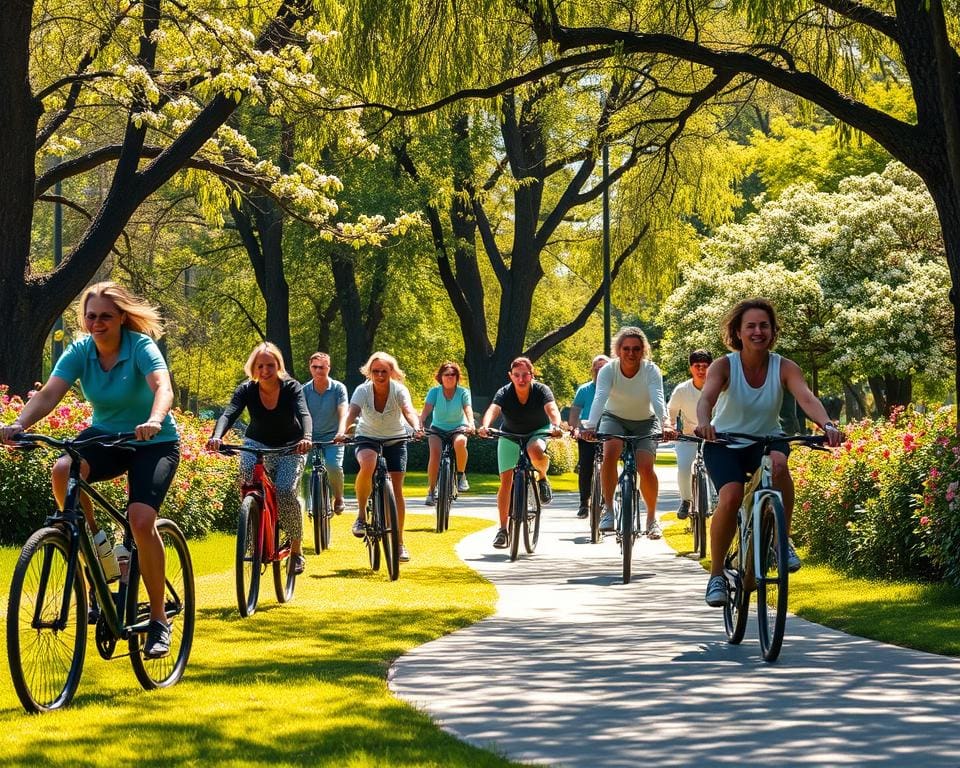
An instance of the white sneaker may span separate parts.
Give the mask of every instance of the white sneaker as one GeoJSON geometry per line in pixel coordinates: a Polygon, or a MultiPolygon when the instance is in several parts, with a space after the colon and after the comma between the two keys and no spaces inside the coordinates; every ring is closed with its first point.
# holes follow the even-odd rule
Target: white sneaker
{"type": "Polygon", "coordinates": [[[615,519],[613,509],[609,507],[605,507],[599,521],[599,530],[603,532],[611,532],[615,530],[615,519]]]}
{"type": "Polygon", "coordinates": [[[459,473],[459,477],[457,485],[458,492],[465,492],[469,490],[470,486],[465,473],[459,473]]]}
{"type": "Polygon", "coordinates": [[[424,504],[427,506],[435,506],[436,502],[435,490],[431,488],[425,498],[424,504]]]}
{"type": "Polygon", "coordinates": [[[649,539],[660,539],[662,536],[662,529],[658,520],[654,519],[647,528],[646,534],[649,539]]]}

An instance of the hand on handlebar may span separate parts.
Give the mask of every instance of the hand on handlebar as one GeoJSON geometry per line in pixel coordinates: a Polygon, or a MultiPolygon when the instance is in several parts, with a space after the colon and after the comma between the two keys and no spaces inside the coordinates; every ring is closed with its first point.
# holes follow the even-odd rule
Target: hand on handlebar
{"type": "Polygon", "coordinates": [[[0,427],[0,443],[9,444],[13,442],[12,439],[15,435],[22,433],[24,431],[24,427],[17,422],[13,422],[12,424],[0,427]]]}
{"type": "Polygon", "coordinates": [[[207,442],[205,446],[206,450],[213,452],[218,452],[222,443],[222,439],[210,437],[207,442]]]}
{"type": "Polygon", "coordinates": [[[304,438],[299,441],[295,449],[295,454],[306,454],[312,449],[313,445],[312,439],[304,438]]]}
{"type": "Polygon", "coordinates": [[[664,426],[662,430],[662,440],[665,441],[675,440],[678,434],[677,430],[670,426],[664,426]]]}
{"type": "Polygon", "coordinates": [[[694,433],[697,436],[707,441],[716,441],[716,430],[712,424],[708,424],[706,425],[701,425],[695,428],[694,433]]]}

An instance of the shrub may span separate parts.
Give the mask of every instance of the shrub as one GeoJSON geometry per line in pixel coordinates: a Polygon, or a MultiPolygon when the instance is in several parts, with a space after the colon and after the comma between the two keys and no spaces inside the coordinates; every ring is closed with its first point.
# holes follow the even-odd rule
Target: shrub
{"type": "Polygon", "coordinates": [[[938,432],[929,449],[930,460],[923,478],[920,491],[914,499],[914,515],[915,529],[921,550],[940,571],[944,579],[955,586],[960,586],[960,497],[960,441],[955,431],[943,430],[938,432]]]}
{"type": "MultiPolygon", "coordinates": [[[[203,447],[211,426],[190,414],[174,412],[181,434],[181,461],[160,514],[175,520],[189,537],[202,536],[214,528],[233,529],[239,504],[236,461],[205,452],[203,447]]],[[[49,474],[54,458],[49,450],[28,451],[5,449],[0,452],[0,542],[19,545],[55,509],[49,474]]],[[[62,438],[72,436],[90,425],[91,407],[70,392],[47,418],[32,427],[31,431],[62,438]]],[[[97,490],[122,510],[126,503],[127,485],[124,477],[97,484],[97,490]]],[[[0,423],[11,423],[24,405],[21,398],[8,396],[7,386],[0,385],[0,423]]],[[[109,526],[109,519],[99,519],[101,525],[109,526]]]]}
{"type": "MultiPolygon", "coordinates": [[[[945,516],[940,514],[941,528],[930,527],[931,516],[917,511],[928,495],[932,505],[938,497],[936,493],[923,494],[927,480],[939,480],[942,449],[954,439],[955,422],[947,409],[931,414],[897,412],[888,423],[866,421],[846,426],[847,441],[831,454],[797,450],[790,461],[796,487],[796,504],[792,531],[798,540],[807,545],[812,556],[857,575],[877,577],[938,577],[946,572],[942,537],[948,528],[945,516]]],[[[960,541],[960,519],[956,535],[960,541]]]]}

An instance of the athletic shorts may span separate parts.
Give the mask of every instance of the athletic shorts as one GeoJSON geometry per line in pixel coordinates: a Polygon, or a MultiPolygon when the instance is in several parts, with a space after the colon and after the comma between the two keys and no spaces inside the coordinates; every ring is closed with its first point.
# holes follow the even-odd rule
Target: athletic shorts
{"type": "MultiPolygon", "coordinates": [[[[754,444],[741,448],[734,448],[728,445],[705,442],[703,448],[704,461],[711,480],[718,491],[727,483],[738,483],[742,485],[757,469],[760,465],[763,453],[762,445],[754,444]]],[[[789,457],[790,445],[786,442],[772,444],[772,449],[789,457]]]]}
{"type": "MultiPolygon", "coordinates": [[[[600,419],[597,431],[601,433],[643,437],[653,434],[657,420],[653,417],[642,420],[631,420],[622,418],[608,412],[604,412],[600,419]]],[[[652,438],[635,443],[637,451],[644,451],[656,457],[657,445],[656,440],[652,438]]]]}
{"type": "MultiPolygon", "coordinates": [[[[501,474],[516,467],[519,457],[519,444],[510,438],[498,437],[497,450],[498,470],[501,474]]],[[[549,425],[541,430],[537,430],[535,434],[546,436],[550,434],[552,428],[549,425]]],[[[545,448],[546,444],[546,440],[538,437],[532,439],[528,442],[528,446],[535,442],[540,444],[545,448]]]]}
{"type": "MultiPolygon", "coordinates": [[[[388,472],[405,473],[407,464],[407,445],[405,439],[394,443],[383,444],[383,455],[386,462],[388,472]]],[[[372,450],[376,452],[378,448],[378,443],[374,442],[365,442],[361,435],[354,444],[355,455],[359,461],[358,453],[362,450],[372,450]]]]}

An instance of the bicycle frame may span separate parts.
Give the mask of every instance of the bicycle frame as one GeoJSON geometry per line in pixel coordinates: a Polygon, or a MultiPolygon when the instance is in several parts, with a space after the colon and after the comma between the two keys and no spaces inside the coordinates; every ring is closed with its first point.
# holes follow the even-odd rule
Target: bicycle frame
{"type": "Polygon", "coordinates": [[[273,482],[266,471],[262,453],[257,452],[250,482],[241,484],[241,498],[251,495],[255,496],[260,504],[262,524],[260,527],[260,534],[258,545],[263,564],[283,559],[289,554],[289,544],[285,547],[278,550],[276,546],[277,508],[276,490],[273,482]]]}

